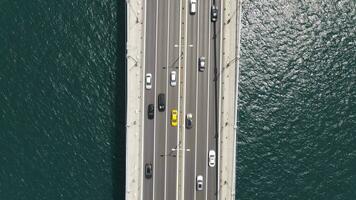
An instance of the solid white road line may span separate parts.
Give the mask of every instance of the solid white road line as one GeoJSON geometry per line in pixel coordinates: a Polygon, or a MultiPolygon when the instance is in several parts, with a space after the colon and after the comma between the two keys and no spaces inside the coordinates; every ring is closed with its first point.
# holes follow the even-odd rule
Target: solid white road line
{"type": "Polygon", "coordinates": [[[169,37],[170,33],[169,30],[170,10],[169,3],[170,1],[168,0],[168,11],[167,30],[167,46],[166,65],[166,83],[167,109],[166,115],[165,132],[165,157],[164,155],[165,162],[164,185],[164,189],[165,193],[164,198],[166,200],[167,192],[167,157],[166,159],[167,151],[167,145],[168,135],[167,131],[168,115],[169,108],[168,107],[170,99],[168,95],[169,95],[168,90],[169,86],[168,81],[169,63],[168,65],[169,59],[169,37]]]}
{"type": "MultiPolygon", "coordinates": [[[[155,66],[154,64],[155,70],[155,74],[154,78],[155,82],[154,89],[154,107],[156,111],[157,109],[157,102],[156,98],[157,86],[157,49],[157,42],[158,24],[158,2],[156,2],[156,25],[155,30],[156,28],[155,35],[155,66]]],[[[153,198],[151,199],[155,199],[155,183],[156,178],[155,174],[157,174],[157,170],[156,172],[157,167],[155,166],[156,160],[156,155],[155,157],[156,151],[156,121],[157,123],[156,119],[157,117],[155,117],[154,120],[154,133],[153,131],[154,139],[154,145],[153,164],[154,173],[153,180],[153,198]]],[[[157,114],[155,115],[157,116],[157,114]]]]}
{"type": "MultiPolygon", "coordinates": [[[[199,74],[198,67],[198,57],[200,56],[199,53],[199,33],[200,35],[199,19],[201,14],[200,11],[200,7],[202,7],[198,5],[197,8],[197,40],[196,53],[196,57],[192,59],[194,59],[197,61],[195,66],[194,67],[196,71],[195,86],[196,86],[195,107],[195,148],[194,168],[194,180],[196,180],[197,172],[197,146],[198,120],[199,122],[198,117],[198,92],[199,94],[198,85],[198,77],[199,79],[198,72],[199,74]]],[[[196,189],[194,189],[194,200],[196,200],[196,189]]],[[[195,183],[194,185],[196,185],[195,183]]]]}
{"type": "MultiPolygon", "coordinates": [[[[184,96],[183,101],[184,105],[183,116],[182,135],[183,133],[182,141],[183,139],[183,147],[181,148],[185,149],[185,122],[184,124],[186,113],[186,82],[187,56],[187,31],[188,25],[187,27],[188,17],[188,10],[187,12],[188,6],[188,0],[185,2],[184,10],[185,8],[185,28],[184,33],[185,31],[184,38],[184,43],[186,43],[182,45],[184,45],[184,96]]],[[[184,198],[184,190],[185,184],[184,186],[185,180],[185,151],[183,151],[183,170],[182,181],[183,185],[182,188],[183,200],[184,198]]]]}
{"type": "MultiPolygon", "coordinates": [[[[209,130],[209,122],[210,104],[209,106],[210,100],[209,102],[210,97],[209,94],[210,96],[209,90],[210,92],[210,85],[209,87],[210,81],[210,68],[212,67],[208,67],[208,79],[207,100],[207,121],[206,126],[207,130],[206,149],[207,154],[206,157],[206,159],[209,151],[209,135],[210,137],[209,130]]],[[[211,1],[209,1],[208,24],[208,64],[207,66],[211,66],[210,51],[211,39],[210,41],[211,31],[211,23],[210,19],[211,13],[211,1]]],[[[208,181],[209,175],[208,170],[208,166],[206,163],[206,167],[205,171],[206,175],[205,184],[207,188],[206,189],[206,197],[205,199],[207,200],[208,192],[208,181]]],[[[206,162],[207,164],[207,159],[206,162]]]]}
{"type": "MultiPolygon", "coordinates": [[[[141,113],[141,129],[142,133],[141,146],[141,167],[145,166],[144,165],[144,153],[145,133],[145,125],[144,120],[145,112],[144,114],[145,108],[145,81],[142,81],[142,92],[141,94],[142,98],[142,102],[141,109],[143,113],[141,113]]],[[[141,80],[143,80],[145,76],[146,55],[146,33],[147,15],[146,17],[147,12],[146,8],[147,2],[147,0],[144,0],[144,11],[143,15],[144,19],[144,30],[143,49],[143,57],[142,55],[143,63],[142,69],[143,71],[143,77],[141,77],[141,80]]],[[[142,172],[140,183],[141,181],[141,188],[140,199],[143,200],[143,196],[144,186],[143,184],[144,180],[144,175],[142,172]]]]}
{"type": "MultiPolygon", "coordinates": [[[[179,29],[178,46],[178,58],[179,56],[178,65],[178,102],[177,100],[178,106],[178,113],[180,113],[180,101],[181,77],[181,61],[180,57],[181,49],[181,1],[179,1],[179,29]]],[[[177,151],[176,153],[177,157],[176,155],[177,162],[176,163],[176,178],[177,176],[176,183],[176,200],[178,200],[179,196],[179,179],[180,181],[179,172],[179,151],[177,151]]],[[[181,118],[178,114],[177,136],[176,144],[177,148],[178,148],[180,133],[180,121],[179,119],[181,118]]],[[[173,46],[176,47],[176,45],[173,46]]]]}

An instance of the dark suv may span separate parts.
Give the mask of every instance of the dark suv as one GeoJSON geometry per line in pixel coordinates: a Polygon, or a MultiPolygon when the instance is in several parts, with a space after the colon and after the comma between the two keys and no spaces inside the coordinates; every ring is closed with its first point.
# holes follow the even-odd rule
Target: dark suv
{"type": "Polygon", "coordinates": [[[149,104],[148,107],[148,119],[153,119],[154,117],[154,105],[153,104],[149,104]]]}
{"type": "Polygon", "coordinates": [[[158,95],[158,109],[161,113],[162,112],[165,110],[165,94],[161,93],[158,95]]]}
{"type": "Polygon", "coordinates": [[[147,178],[151,178],[152,176],[152,172],[153,174],[152,169],[152,164],[150,163],[146,163],[145,168],[145,177],[147,178]]]}

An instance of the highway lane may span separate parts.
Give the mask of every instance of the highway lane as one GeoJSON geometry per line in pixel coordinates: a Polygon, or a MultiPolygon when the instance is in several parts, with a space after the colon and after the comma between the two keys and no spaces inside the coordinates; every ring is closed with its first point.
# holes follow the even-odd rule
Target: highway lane
{"type": "Polygon", "coordinates": [[[209,115],[208,128],[208,145],[209,149],[207,151],[211,150],[215,150],[216,156],[216,162],[214,168],[208,167],[207,180],[207,195],[209,200],[217,199],[217,181],[218,159],[217,132],[219,131],[217,125],[217,114],[214,113],[219,113],[218,106],[218,99],[220,83],[220,55],[221,33],[221,18],[223,10],[221,8],[221,0],[212,0],[212,3],[215,3],[219,10],[218,15],[218,20],[210,26],[210,31],[211,35],[210,40],[210,56],[211,60],[210,65],[211,72],[209,75],[209,95],[208,99],[210,112],[214,114],[209,115]],[[216,35],[214,38],[214,33],[216,35]]]}
{"type": "MultiPolygon", "coordinates": [[[[158,13],[156,20],[157,20],[156,39],[157,52],[156,57],[157,64],[156,65],[156,93],[155,97],[156,99],[156,103],[158,103],[158,95],[162,93],[165,94],[166,103],[168,97],[166,93],[167,81],[167,41],[168,31],[167,26],[168,20],[168,1],[164,0],[158,0],[157,14],[158,13]]],[[[157,113],[155,117],[154,158],[154,183],[153,181],[154,189],[154,200],[163,200],[165,195],[165,178],[164,174],[165,170],[165,162],[166,158],[165,153],[166,145],[167,123],[167,113],[170,112],[166,105],[165,112],[158,112],[158,105],[156,108],[157,113]]]]}
{"type": "MultiPolygon", "coordinates": [[[[188,18],[187,45],[193,44],[193,48],[187,47],[187,63],[186,67],[187,73],[187,78],[186,83],[187,87],[186,96],[186,113],[193,113],[194,125],[190,130],[186,129],[185,140],[185,147],[194,150],[194,154],[191,152],[187,152],[185,158],[185,181],[184,183],[185,199],[216,199],[216,181],[217,167],[208,168],[208,150],[216,150],[216,139],[215,135],[216,131],[216,111],[215,106],[216,100],[215,81],[215,73],[214,69],[215,65],[213,32],[214,28],[213,23],[211,23],[211,1],[198,1],[198,12],[194,15],[188,14],[188,18]],[[201,174],[204,178],[204,191],[196,191],[196,176],[201,174]],[[206,68],[204,72],[199,72],[197,60],[202,56],[206,57],[206,68]]],[[[217,42],[221,36],[217,33],[217,42]]]]}
{"type": "Polygon", "coordinates": [[[207,149],[207,139],[208,137],[207,128],[209,112],[208,101],[208,96],[209,90],[208,86],[210,66],[210,61],[209,48],[210,42],[209,38],[210,16],[210,1],[200,1],[199,10],[200,11],[199,18],[199,24],[198,51],[198,57],[204,56],[206,59],[206,68],[204,72],[199,72],[198,75],[197,107],[197,130],[196,157],[196,175],[194,176],[201,175],[204,177],[204,182],[203,191],[196,191],[196,199],[200,200],[206,199],[207,189],[207,149]]]}
{"type": "MultiPolygon", "coordinates": [[[[156,1],[150,0],[145,1],[145,29],[145,52],[145,75],[150,72],[152,75],[152,80],[156,79],[155,78],[155,53],[156,29],[155,31],[156,23],[156,1]],[[147,50],[147,47],[150,47],[150,50],[147,50]]],[[[153,160],[154,134],[154,120],[149,120],[147,116],[147,109],[149,104],[155,104],[155,82],[153,80],[152,84],[152,89],[150,90],[144,89],[144,96],[143,123],[144,121],[143,128],[144,129],[143,136],[143,170],[146,163],[150,163],[154,164],[153,160]]],[[[145,178],[145,174],[142,170],[142,178],[143,190],[142,194],[144,199],[151,200],[153,199],[153,178],[149,179],[145,178]]],[[[145,89],[145,77],[142,84],[145,89]]]]}
{"type": "Polygon", "coordinates": [[[168,36],[168,40],[167,47],[168,51],[167,56],[167,64],[168,62],[167,71],[167,85],[166,89],[167,99],[167,120],[166,143],[166,148],[165,155],[166,159],[165,178],[165,188],[166,200],[172,200],[176,199],[177,191],[176,193],[177,185],[177,151],[171,150],[177,148],[178,135],[178,131],[179,125],[176,127],[172,127],[170,123],[170,113],[172,109],[177,109],[179,114],[178,106],[179,76],[179,45],[179,38],[180,34],[179,30],[180,18],[180,1],[174,0],[168,0],[168,15],[167,26],[169,31],[167,32],[168,36]],[[176,79],[178,84],[174,87],[170,85],[170,75],[172,71],[175,71],[177,75],[176,79]]]}
{"type": "MultiPolygon", "coordinates": [[[[185,151],[184,180],[184,199],[194,199],[195,191],[195,154],[196,132],[196,97],[197,75],[198,71],[197,66],[197,49],[198,23],[198,19],[199,11],[194,16],[188,12],[190,7],[188,3],[186,15],[187,19],[187,32],[186,30],[187,43],[184,47],[186,48],[186,65],[184,66],[186,71],[186,79],[185,86],[186,84],[185,97],[186,101],[185,108],[185,114],[192,113],[193,117],[193,125],[191,129],[185,129],[185,148],[192,151],[185,151]]],[[[183,117],[186,119],[186,116],[183,117]]]]}
{"type": "Polygon", "coordinates": [[[153,73],[153,82],[151,90],[145,90],[144,116],[144,136],[143,165],[149,163],[153,163],[153,178],[146,179],[143,172],[143,199],[175,199],[176,194],[177,174],[177,161],[176,152],[171,150],[177,147],[177,137],[178,131],[177,127],[171,127],[170,122],[170,110],[178,108],[178,90],[179,82],[176,87],[169,87],[169,75],[172,70],[177,71],[177,80],[179,77],[178,63],[179,55],[178,47],[179,39],[179,29],[180,5],[179,1],[169,1],[161,0],[159,1],[147,0],[146,5],[146,21],[145,66],[145,73],[153,73]],[[166,108],[164,112],[158,112],[158,94],[163,93],[166,95],[166,108]],[[152,103],[155,105],[155,115],[153,120],[148,120],[147,115],[147,106],[152,103]]]}

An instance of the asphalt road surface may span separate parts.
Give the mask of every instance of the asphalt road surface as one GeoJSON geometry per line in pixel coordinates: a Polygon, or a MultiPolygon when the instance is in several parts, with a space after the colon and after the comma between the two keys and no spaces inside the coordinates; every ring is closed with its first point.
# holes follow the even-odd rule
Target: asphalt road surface
{"type": "MultiPolygon", "coordinates": [[[[144,170],[142,174],[142,200],[171,200],[177,198],[177,178],[178,174],[177,151],[182,151],[184,160],[183,170],[184,176],[183,183],[184,199],[217,199],[217,161],[215,167],[208,167],[208,151],[213,150],[217,153],[216,131],[217,123],[217,96],[219,92],[220,37],[220,10],[217,23],[211,23],[211,6],[215,3],[220,9],[220,1],[206,0],[198,0],[196,14],[190,14],[190,0],[145,0],[145,28],[144,51],[145,59],[144,68],[145,74],[152,73],[152,90],[144,89],[143,138],[143,158],[142,163],[144,169],[146,164],[151,164],[153,168],[153,174],[151,178],[146,178],[144,170]],[[193,125],[190,130],[185,127],[185,115],[175,128],[171,124],[171,113],[172,109],[177,109],[178,113],[193,114],[193,125]],[[161,92],[166,96],[166,107],[164,112],[158,111],[158,96],[161,92]],[[197,191],[195,178],[201,174],[204,178],[203,191],[197,191]],[[205,57],[206,67],[203,72],[198,71],[198,57],[205,57]],[[170,83],[170,75],[172,71],[176,71],[177,85],[173,87],[170,83]],[[154,119],[148,119],[148,104],[154,104],[154,119]],[[183,149],[177,149],[180,131],[184,134],[183,149]],[[182,94],[185,104],[181,109],[179,103],[182,94]],[[185,52],[182,60],[180,52],[185,52]],[[182,25],[182,19],[186,22],[182,25]]],[[[145,88],[145,79],[141,85],[145,88]]]]}

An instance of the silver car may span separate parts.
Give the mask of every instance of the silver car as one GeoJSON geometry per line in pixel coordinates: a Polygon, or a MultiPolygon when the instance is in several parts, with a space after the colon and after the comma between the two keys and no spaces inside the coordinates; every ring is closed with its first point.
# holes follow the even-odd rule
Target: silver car
{"type": "Polygon", "coordinates": [[[192,113],[188,113],[186,116],[186,127],[187,129],[191,129],[193,125],[193,117],[192,113]]]}
{"type": "Polygon", "coordinates": [[[148,90],[152,88],[152,74],[151,73],[147,73],[146,76],[146,89],[148,89],[148,90]]]}
{"type": "Polygon", "coordinates": [[[196,188],[198,191],[202,191],[203,189],[203,176],[202,175],[198,175],[196,178],[196,188]]]}
{"type": "Polygon", "coordinates": [[[175,87],[177,83],[176,76],[176,71],[172,71],[170,75],[170,85],[173,87],[175,87]]]}

